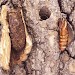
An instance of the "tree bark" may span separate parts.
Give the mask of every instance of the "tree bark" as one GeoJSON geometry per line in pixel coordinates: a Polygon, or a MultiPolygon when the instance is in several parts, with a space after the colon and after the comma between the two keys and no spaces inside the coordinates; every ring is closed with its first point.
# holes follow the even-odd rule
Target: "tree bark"
{"type": "MultiPolygon", "coordinates": [[[[59,18],[65,17],[71,26],[75,29],[75,0],[23,0],[22,6],[23,4],[23,9],[25,21],[27,28],[28,31],[32,38],[33,46],[30,54],[29,55],[28,59],[22,64],[21,65],[17,65],[10,71],[12,72],[5,73],[2,71],[0,71],[1,72],[0,74],[3,75],[7,75],[5,74],[10,75],[74,75],[75,73],[75,60],[74,55],[75,57],[75,51],[74,51],[75,49],[74,44],[75,46],[75,42],[73,39],[73,42],[69,45],[68,50],[69,51],[64,51],[64,53],[62,54],[60,53],[59,46],[59,37],[58,30],[59,32],[58,23],[59,18]],[[72,56],[74,57],[70,57],[70,55],[72,56]]],[[[4,4],[8,5],[8,6],[12,7],[12,2],[7,0],[7,2],[4,2],[4,4]]],[[[17,1],[19,0],[12,0],[14,4],[17,4],[17,1]]],[[[2,6],[4,0],[1,0],[0,5],[2,6]]],[[[74,31],[75,33],[75,30],[74,31]]]]}

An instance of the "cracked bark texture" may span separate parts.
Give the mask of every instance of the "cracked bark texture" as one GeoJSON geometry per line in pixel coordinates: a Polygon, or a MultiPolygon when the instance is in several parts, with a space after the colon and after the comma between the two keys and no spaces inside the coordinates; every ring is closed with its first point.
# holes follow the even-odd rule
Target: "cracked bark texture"
{"type": "MultiPolygon", "coordinates": [[[[70,55],[74,57],[75,55],[75,51],[74,51],[75,49],[74,44],[75,46],[75,41],[74,41],[70,44],[68,48],[68,52],[65,51],[63,54],[60,54],[59,47],[59,37],[57,29],[58,29],[58,19],[62,17],[62,16],[67,18],[67,20],[70,24],[71,25],[75,28],[75,0],[23,0],[23,4],[22,4],[23,6],[24,16],[26,24],[28,31],[32,38],[33,44],[33,46],[30,54],[29,55],[28,59],[22,64],[20,65],[15,65],[11,71],[6,73],[7,72],[3,72],[1,68],[0,71],[0,75],[75,75],[75,59],[70,57],[70,55]],[[40,16],[39,13],[42,8],[43,7],[49,8],[48,9],[50,13],[50,17],[48,18],[47,14],[46,16],[43,15],[40,16]],[[45,18],[41,18],[41,17],[42,16],[46,17],[45,18]]],[[[16,6],[18,0],[1,0],[0,2],[0,6],[4,5],[5,4],[9,6],[10,7],[14,6],[12,4],[13,2],[16,6]]],[[[43,9],[43,14],[45,14],[44,12],[47,10],[43,9]]]]}

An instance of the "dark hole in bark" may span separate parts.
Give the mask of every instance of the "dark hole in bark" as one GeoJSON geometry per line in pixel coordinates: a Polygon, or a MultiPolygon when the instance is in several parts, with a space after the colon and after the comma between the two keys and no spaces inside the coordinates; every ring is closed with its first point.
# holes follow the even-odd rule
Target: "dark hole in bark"
{"type": "Polygon", "coordinates": [[[49,9],[45,6],[44,6],[40,9],[39,14],[40,18],[43,20],[45,20],[49,18],[51,13],[50,13],[49,9]]]}

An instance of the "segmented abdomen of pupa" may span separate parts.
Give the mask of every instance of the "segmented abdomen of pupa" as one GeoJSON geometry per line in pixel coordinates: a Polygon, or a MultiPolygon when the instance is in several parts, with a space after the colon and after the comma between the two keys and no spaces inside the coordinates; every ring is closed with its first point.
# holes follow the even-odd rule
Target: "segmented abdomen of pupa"
{"type": "Polygon", "coordinates": [[[68,32],[68,27],[67,22],[64,18],[60,20],[59,23],[59,37],[60,35],[59,40],[59,47],[61,51],[64,51],[66,48],[68,44],[68,35],[69,37],[68,32]]]}

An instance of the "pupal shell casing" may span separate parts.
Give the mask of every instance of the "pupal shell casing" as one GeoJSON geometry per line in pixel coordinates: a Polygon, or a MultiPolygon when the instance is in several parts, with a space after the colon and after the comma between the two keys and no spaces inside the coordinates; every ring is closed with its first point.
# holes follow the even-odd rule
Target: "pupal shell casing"
{"type": "Polygon", "coordinates": [[[21,62],[26,60],[29,53],[30,53],[32,45],[32,41],[27,31],[25,23],[23,16],[23,14],[22,9],[17,7],[16,9],[11,9],[8,11],[7,18],[9,24],[10,32],[11,39],[12,41],[11,45],[13,45],[14,48],[17,48],[15,50],[11,47],[12,48],[11,51],[11,60],[10,64],[12,65],[13,64],[20,64],[21,62]],[[15,29],[15,31],[11,31],[13,29],[15,29]],[[20,38],[21,35],[23,37],[20,38]],[[16,41],[17,39],[19,42],[16,41]],[[18,35],[19,37],[17,37],[18,35]],[[15,38],[15,41],[14,40],[15,38]]]}
{"type": "Polygon", "coordinates": [[[11,43],[9,34],[9,30],[8,25],[9,27],[7,20],[6,22],[7,11],[7,7],[6,6],[2,6],[1,14],[0,19],[1,25],[3,26],[2,30],[2,34],[0,44],[0,68],[1,66],[4,70],[8,70],[9,69],[10,57],[11,47],[11,43]]]}
{"type": "Polygon", "coordinates": [[[60,35],[59,40],[59,49],[62,51],[64,51],[66,48],[68,44],[68,39],[69,35],[68,30],[68,25],[66,19],[62,18],[64,19],[59,20],[59,37],[60,35]]]}
{"type": "MultiPolygon", "coordinates": [[[[19,56],[19,57],[18,61],[16,58],[10,58],[14,56],[12,56],[12,51],[10,51],[14,49],[11,49],[11,45],[12,47],[11,43],[11,39],[9,35],[10,29],[9,30],[9,25],[7,16],[8,12],[7,14],[8,10],[7,11],[8,7],[5,5],[3,5],[2,8],[1,12],[0,21],[3,27],[2,30],[2,34],[0,44],[0,68],[1,66],[4,70],[8,70],[9,68],[9,62],[11,65],[16,64],[21,64],[21,62],[26,60],[29,53],[30,53],[32,46],[32,40],[30,36],[27,31],[25,23],[23,16],[22,10],[20,10],[21,14],[20,14],[22,18],[22,20],[24,24],[25,31],[26,37],[26,41],[25,48],[22,50],[20,51],[22,51],[19,56]],[[10,62],[10,60],[11,60],[11,61],[10,62]]],[[[14,53],[17,54],[17,53],[18,52],[14,53]]],[[[11,9],[10,8],[10,10],[11,10],[11,9]]]]}

